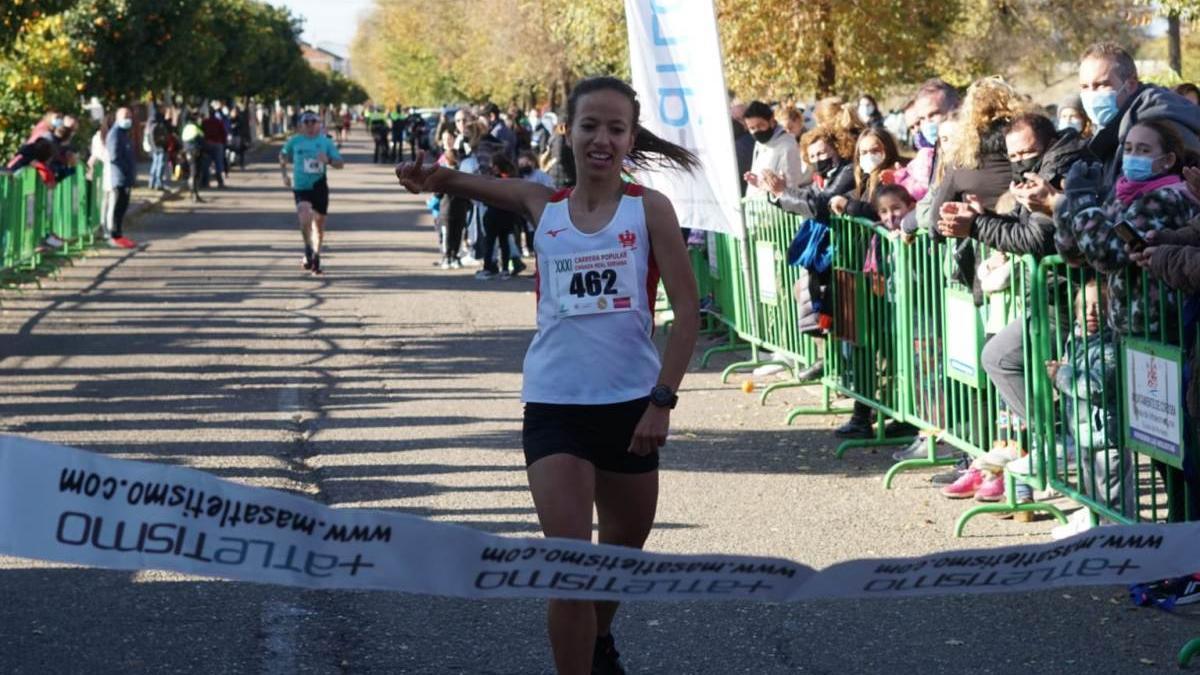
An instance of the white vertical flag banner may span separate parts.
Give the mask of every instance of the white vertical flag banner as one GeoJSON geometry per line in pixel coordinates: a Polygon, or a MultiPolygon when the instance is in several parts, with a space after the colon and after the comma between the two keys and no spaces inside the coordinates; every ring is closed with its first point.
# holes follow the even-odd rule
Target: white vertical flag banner
{"type": "Polygon", "coordinates": [[[647,185],[666,194],[674,204],[682,227],[720,232],[741,237],[740,188],[713,2],[701,0],[625,0],[633,85],[642,103],[641,124],[656,135],[693,151],[703,164],[694,174],[672,169],[656,169],[638,177],[647,185]]]}

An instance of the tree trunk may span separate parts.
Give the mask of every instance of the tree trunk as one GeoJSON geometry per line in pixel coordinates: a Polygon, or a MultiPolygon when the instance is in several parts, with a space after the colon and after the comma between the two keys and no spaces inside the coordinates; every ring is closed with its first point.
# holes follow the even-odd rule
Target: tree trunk
{"type": "Polygon", "coordinates": [[[829,0],[822,0],[819,4],[819,14],[818,27],[822,31],[821,46],[822,61],[817,82],[817,90],[818,98],[826,97],[833,94],[836,86],[836,50],[832,10],[829,0]]]}
{"type": "Polygon", "coordinates": [[[1168,58],[1170,68],[1178,75],[1182,77],[1182,57],[1180,23],[1180,17],[1177,12],[1168,15],[1168,58]]]}

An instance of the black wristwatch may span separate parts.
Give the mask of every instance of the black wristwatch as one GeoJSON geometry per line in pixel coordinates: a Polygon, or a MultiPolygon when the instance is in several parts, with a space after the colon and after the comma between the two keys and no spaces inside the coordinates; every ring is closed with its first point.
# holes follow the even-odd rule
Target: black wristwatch
{"type": "Polygon", "coordinates": [[[678,397],[670,387],[664,384],[658,384],[650,391],[650,403],[661,408],[665,408],[674,409],[678,401],[678,397]]]}

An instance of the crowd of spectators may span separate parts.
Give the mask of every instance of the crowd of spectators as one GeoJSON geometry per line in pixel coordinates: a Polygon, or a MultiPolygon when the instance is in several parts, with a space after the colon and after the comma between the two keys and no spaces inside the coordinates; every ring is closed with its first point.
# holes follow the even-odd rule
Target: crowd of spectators
{"type": "MultiPolygon", "coordinates": [[[[524,113],[515,107],[503,112],[497,104],[491,103],[481,106],[445,110],[434,126],[433,149],[440,164],[457,170],[487,175],[531,180],[550,187],[566,187],[574,183],[574,157],[565,139],[566,129],[554,112],[531,109],[524,113]]],[[[510,279],[526,271],[532,247],[531,239],[535,223],[529,223],[515,214],[449,195],[434,195],[428,203],[435,218],[440,257],[435,264],[443,269],[459,269],[465,264],[479,264],[475,277],[481,280],[510,279]]]]}
{"type": "MultiPolygon", "coordinates": [[[[849,215],[880,223],[907,243],[920,231],[954,251],[947,275],[973,291],[978,305],[994,285],[992,272],[1012,257],[1060,255],[1083,275],[1072,296],[1059,301],[1058,331],[1061,357],[1043,365],[1059,400],[1067,411],[1059,453],[1100,491],[1093,498],[1128,514],[1132,490],[1129,454],[1117,455],[1114,336],[1135,335],[1164,321],[1171,308],[1182,307],[1189,419],[1200,420],[1200,357],[1191,349],[1200,303],[1193,296],[1200,288],[1200,91],[1190,83],[1171,89],[1142,82],[1132,56],[1117,44],[1098,43],[1086,49],[1079,62],[1078,91],[1055,105],[1040,105],[999,77],[981,78],[962,91],[936,78],[921,84],[893,114],[884,116],[874,96],[822,99],[807,109],[758,101],[731,104],[737,161],[745,197],[763,199],[804,219],[792,248],[807,255],[788,258],[802,268],[794,295],[802,328],[821,339],[831,322],[828,224],[832,216],[849,215]],[[1148,270],[1150,282],[1143,282],[1138,267],[1148,270]]],[[[989,335],[980,362],[1012,420],[1026,419],[1026,373],[1037,371],[1027,361],[1028,320],[1022,315],[989,335]]],[[[1010,461],[1025,462],[1009,469],[1028,473],[1027,439],[982,462],[964,457],[954,470],[933,478],[947,498],[998,501],[1008,497],[1001,469],[1010,461]]],[[[860,402],[848,422],[835,431],[838,438],[875,438],[873,410],[860,402]]],[[[916,436],[911,446],[895,455],[896,460],[927,458],[930,440],[913,426],[891,422],[885,431],[888,436],[916,436]]],[[[1187,487],[1195,501],[1200,481],[1190,463],[1169,482],[1165,465],[1154,463],[1166,482],[1187,487]]],[[[1084,509],[1053,533],[1058,537],[1085,530],[1092,522],[1084,509]]],[[[822,375],[822,362],[799,374],[804,380],[822,375]]],[[[1018,503],[1032,497],[1018,482],[1018,503]]],[[[937,445],[939,455],[953,457],[950,449],[937,445]]],[[[760,374],[781,368],[765,365],[760,374]]]]}
{"type": "MultiPolygon", "coordinates": [[[[163,192],[173,183],[187,186],[191,201],[201,202],[200,191],[215,182],[222,189],[232,164],[243,168],[252,133],[247,112],[230,103],[215,101],[208,104],[189,106],[164,105],[154,102],[136,107],[121,106],[108,113],[97,101],[88,107],[82,126],[95,130],[86,149],[79,147],[80,118],[57,111],[48,111],[30,131],[30,135],[4,167],[12,173],[31,166],[49,188],[82,168],[89,179],[100,176],[102,225],[100,244],[130,249],[137,245],[123,235],[123,223],[133,188],[138,185],[139,164],[145,159],[149,163],[145,187],[163,192]]],[[[56,241],[48,241],[51,248],[62,244],[56,241]]]]}

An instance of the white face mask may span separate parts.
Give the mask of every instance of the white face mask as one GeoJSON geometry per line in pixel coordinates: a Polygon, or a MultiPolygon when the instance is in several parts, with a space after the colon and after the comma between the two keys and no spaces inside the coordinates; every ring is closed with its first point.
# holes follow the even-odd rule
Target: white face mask
{"type": "Polygon", "coordinates": [[[859,166],[863,173],[870,174],[882,165],[884,158],[882,153],[870,153],[859,156],[859,166]]]}
{"type": "Polygon", "coordinates": [[[131,128],[133,124],[133,120],[129,118],[124,118],[117,121],[117,126],[121,128],[127,130],[131,128]]]}

